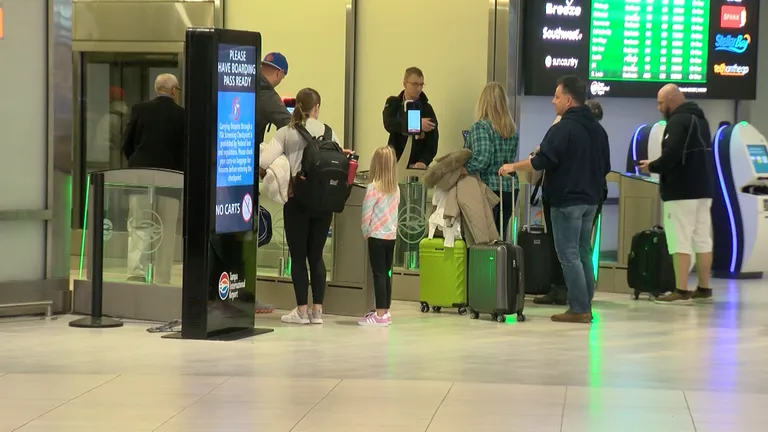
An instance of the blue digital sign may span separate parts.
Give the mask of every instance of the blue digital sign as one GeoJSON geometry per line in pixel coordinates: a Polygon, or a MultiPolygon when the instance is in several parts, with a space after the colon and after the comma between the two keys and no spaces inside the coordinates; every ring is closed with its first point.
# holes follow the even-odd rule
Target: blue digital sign
{"type": "Polygon", "coordinates": [[[216,233],[225,233],[249,231],[253,230],[254,204],[254,186],[256,161],[255,124],[258,63],[256,47],[220,44],[218,49],[217,126],[216,153],[216,186],[215,229],[216,233]]]}

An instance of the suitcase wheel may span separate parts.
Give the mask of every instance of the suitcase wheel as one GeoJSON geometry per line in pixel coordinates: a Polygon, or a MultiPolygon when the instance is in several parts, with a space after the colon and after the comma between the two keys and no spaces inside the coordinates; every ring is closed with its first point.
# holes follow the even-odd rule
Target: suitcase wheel
{"type": "Polygon", "coordinates": [[[428,303],[426,302],[421,302],[421,312],[424,313],[428,313],[430,309],[430,307],[428,303]]]}
{"type": "Polygon", "coordinates": [[[432,306],[432,311],[436,313],[442,312],[441,311],[442,308],[439,306],[432,306]]]}
{"type": "Polygon", "coordinates": [[[638,300],[640,296],[640,291],[636,290],[635,290],[631,297],[634,300],[638,300]]]}
{"type": "Polygon", "coordinates": [[[506,317],[503,315],[497,315],[495,318],[495,320],[499,323],[505,323],[506,321],[506,317]]]}
{"type": "Polygon", "coordinates": [[[479,313],[473,310],[470,310],[470,318],[473,319],[478,319],[480,315],[479,313]]]}
{"type": "Polygon", "coordinates": [[[517,322],[525,322],[527,319],[525,315],[521,313],[520,312],[517,316],[517,322]]]}
{"type": "Polygon", "coordinates": [[[464,315],[468,312],[466,307],[462,306],[458,308],[458,314],[460,315],[464,315]]]}

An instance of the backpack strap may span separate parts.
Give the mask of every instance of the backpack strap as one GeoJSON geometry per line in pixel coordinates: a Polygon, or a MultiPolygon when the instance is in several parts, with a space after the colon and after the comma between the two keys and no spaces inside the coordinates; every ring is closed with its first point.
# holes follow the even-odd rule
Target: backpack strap
{"type": "Polygon", "coordinates": [[[324,124],[325,130],[324,129],[323,141],[328,142],[333,140],[333,132],[331,128],[331,127],[326,124],[324,124]]]}
{"type": "Polygon", "coordinates": [[[543,180],[543,176],[544,175],[540,176],[533,188],[530,198],[530,205],[534,206],[538,204],[539,200],[538,198],[539,190],[541,187],[543,180]]]}
{"type": "Polygon", "coordinates": [[[316,138],[311,135],[304,125],[300,124],[296,124],[294,128],[295,128],[301,137],[306,141],[308,145],[312,143],[316,142],[316,138]]]}

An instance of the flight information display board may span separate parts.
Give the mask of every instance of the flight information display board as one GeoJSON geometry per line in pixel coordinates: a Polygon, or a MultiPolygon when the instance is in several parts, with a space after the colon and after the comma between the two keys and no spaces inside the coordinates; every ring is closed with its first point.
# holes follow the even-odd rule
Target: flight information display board
{"type": "Polygon", "coordinates": [[[524,72],[524,93],[531,95],[552,95],[557,79],[564,75],[576,75],[587,81],[592,96],[655,97],[656,92],[666,83],[676,83],[688,96],[718,99],[754,99],[756,95],[758,15],[758,0],[547,0],[539,2],[529,2],[525,11],[524,72]]]}

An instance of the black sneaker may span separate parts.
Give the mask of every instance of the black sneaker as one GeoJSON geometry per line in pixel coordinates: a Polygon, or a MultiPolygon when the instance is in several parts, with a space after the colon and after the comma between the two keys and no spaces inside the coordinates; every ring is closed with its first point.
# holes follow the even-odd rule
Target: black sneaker
{"type": "Polygon", "coordinates": [[[538,297],[533,300],[534,304],[541,305],[558,305],[563,306],[567,304],[567,288],[563,287],[559,287],[552,285],[551,289],[548,294],[538,297]]]}

